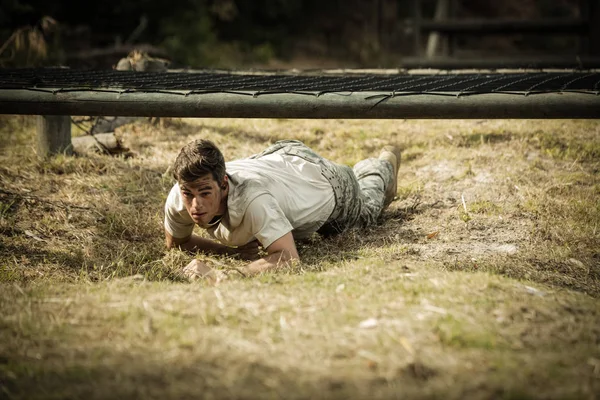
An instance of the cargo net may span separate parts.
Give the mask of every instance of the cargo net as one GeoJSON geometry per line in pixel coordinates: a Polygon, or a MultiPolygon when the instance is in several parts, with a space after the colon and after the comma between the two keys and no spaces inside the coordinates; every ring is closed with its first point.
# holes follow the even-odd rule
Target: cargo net
{"type": "Polygon", "coordinates": [[[380,98],[384,100],[390,97],[408,95],[431,95],[460,96],[495,93],[526,95],[544,93],[555,93],[572,92],[600,95],[600,72],[564,71],[560,72],[484,73],[394,74],[332,74],[310,75],[203,72],[194,73],[184,72],[161,73],[105,70],[104,71],[57,69],[0,69],[0,89],[23,89],[56,93],[78,91],[96,91],[122,93],[143,92],[155,92],[186,96],[209,93],[230,93],[255,96],[286,93],[318,96],[328,93],[343,93],[366,92],[371,94],[370,98],[380,98]]]}

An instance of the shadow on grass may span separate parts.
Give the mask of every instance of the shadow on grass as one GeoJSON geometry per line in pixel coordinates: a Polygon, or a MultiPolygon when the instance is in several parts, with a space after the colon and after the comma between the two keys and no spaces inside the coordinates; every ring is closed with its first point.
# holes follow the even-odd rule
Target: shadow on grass
{"type": "Polygon", "coordinates": [[[345,261],[359,259],[360,250],[378,248],[384,249],[391,244],[412,243],[420,236],[412,230],[400,229],[404,223],[412,219],[418,214],[424,211],[428,207],[416,202],[409,206],[392,208],[385,211],[380,218],[377,225],[361,229],[355,228],[338,235],[326,237],[317,236],[310,240],[298,243],[298,251],[304,265],[309,268],[318,270],[322,268],[322,263],[337,263],[345,261]]]}
{"type": "Polygon", "coordinates": [[[271,388],[265,383],[267,377],[275,375],[282,386],[296,393],[302,389],[300,382],[274,368],[257,363],[237,362],[230,361],[237,371],[246,366],[246,371],[238,371],[237,377],[213,360],[207,360],[198,356],[186,357],[176,363],[154,360],[149,357],[115,354],[109,351],[103,351],[103,358],[71,362],[35,363],[24,361],[17,363],[3,356],[2,368],[12,372],[3,384],[5,394],[9,394],[8,398],[85,398],[89,399],[170,398],[228,398],[251,399],[276,395],[281,398],[285,397],[282,389],[271,388]]]}
{"type": "Polygon", "coordinates": [[[61,250],[57,249],[50,249],[43,247],[38,243],[31,239],[31,243],[27,242],[17,243],[5,243],[3,239],[0,242],[0,263],[6,266],[0,280],[17,281],[28,280],[37,277],[39,273],[39,264],[49,265],[55,268],[67,270],[71,275],[81,269],[85,262],[83,253],[76,251],[72,252],[66,249],[61,250]],[[13,268],[8,268],[11,264],[13,268]]]}
{"type": "Polygon", "coordinates": [[[218,356],[211,354],[199,354],[191,346],[188,353],[182,352],[175,358],[163,359],[158,351],[147,351],[143,354],[125,354],[116,350],[96,346],[93,350],[89,349],[85,354],[72,354],[69,360],[61,359],[61,352],[41,360],[33,360],[0,353],[0,369],[7,372],[0,387],[11,399],[53,398],[70,399],[103,399],[156,398],[165,399],[198,398],[251,399],[274,398],[299,399],[330,399],[391,398],[398,394],[398,388],[402,386],[402,394],[416,395],[429,378],[413,373],[412,363],[388,378],[371,373],[360,376],[345,376],[334,371],[329,374],[319,374],[288,365],[283,366],[256,361],[252,356],[237,355],[232,352],[218,356]]]}

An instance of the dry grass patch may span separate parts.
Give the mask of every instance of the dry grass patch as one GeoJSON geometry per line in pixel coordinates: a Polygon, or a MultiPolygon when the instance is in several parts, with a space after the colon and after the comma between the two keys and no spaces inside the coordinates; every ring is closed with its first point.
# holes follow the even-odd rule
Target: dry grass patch
{"type": "MultiPolygon", "coordinates": [[[[7,398],[205,397],[210,398],[590,398],[600,391],[600,241],[599,172],[600,124],[596,121],[401,121],[170,119],[157,126],[140,120],[117,130],[136,156],[130,159],[96,156],[37,159],[34,150],[34,125],[30,117],[2,117],[0,158],[0,392],[7,398]],[[394,142],[404,147],[397,198],[378,226],[326,239],[316,236],[298,245],[303,264],[249,280],[234,274],[217,288],[184,282],[179,272],[190,256],[163,248],[162,207],[172,183],[169,166],[184,143],[205,136],[219,144],[228,160],[247,156],[280,139],[299,138],[326,157],[349,165],[376,154],[385,143],[394,142]]],[[[200,256],[217,268],[227,270],[240,265],[241,261],[200,256]]]]}

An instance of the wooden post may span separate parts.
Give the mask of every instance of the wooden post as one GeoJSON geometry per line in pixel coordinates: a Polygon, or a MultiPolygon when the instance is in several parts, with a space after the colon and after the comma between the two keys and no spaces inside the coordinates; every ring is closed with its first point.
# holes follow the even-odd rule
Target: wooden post
{"type": "Polygon", "coordinates": [[[37,120],[38,152],[39,157],[45,157],[61,153],[72,155],[71,132],[71,121],[70,116],[38,115],[37,120]]]}

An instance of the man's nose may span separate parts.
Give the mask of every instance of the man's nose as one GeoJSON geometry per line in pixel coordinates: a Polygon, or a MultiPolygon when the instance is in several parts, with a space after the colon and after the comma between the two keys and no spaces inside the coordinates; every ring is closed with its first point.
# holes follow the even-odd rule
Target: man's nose
{"type": "Polygon", "coordinates": [[[197,210],[201,210],[203,207],[202,201],[201,200],[199,196],[195,196],[192,201],[192,208],[197,210]]]}

